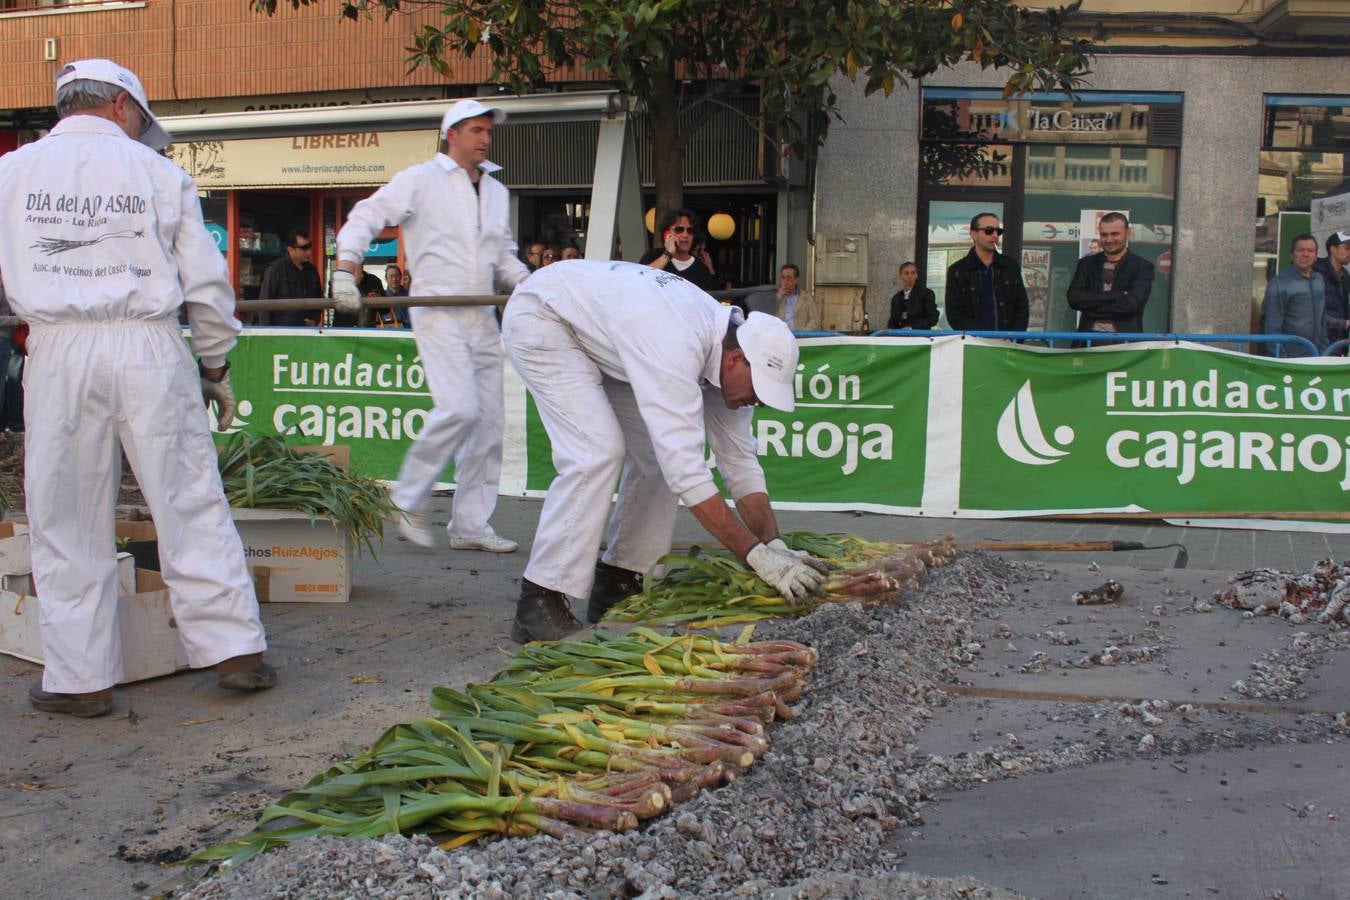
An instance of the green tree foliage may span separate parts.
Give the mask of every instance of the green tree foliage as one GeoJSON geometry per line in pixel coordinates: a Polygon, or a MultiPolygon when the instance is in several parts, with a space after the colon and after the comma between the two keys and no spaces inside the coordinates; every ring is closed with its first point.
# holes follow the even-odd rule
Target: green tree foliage
{"type": "MultiPolygon", "coordinates": [[[[1003,0],[511,0],[342,0],[342,15],[354,19],[382,13],[386,17],[430,7],[444,13],[438,24],[424,26],[409,49],[409,67],[429,65],[449,77],[448,57],[490,54],[494,80],[519,93],[556,78],[556,71],[574,66],[603,73],[645,104],[650,115],[659,211],[682,205],[681,169],[686,141],[728,92],[753,83],[761,95],[761,128],[779,140],[785,151],[806,159],[819,148],[838,112],[831,80],[836,74],[863,81],[865,92],[891,94],[898,86],[964,60],[1007,72],[1006,94],[1035,89],[1073,89],[1087,72],[1090,44],[1072,34],[1067,22],[1080,3],[1037,11],[1003,0]],[[698,110],[680,120],[681,109],[698,110]]],[[[249,0],[257,11],[273,14],[279,0],[249,0]]],[[[298,8],[321,0],[280,0],[298,8]]]]}

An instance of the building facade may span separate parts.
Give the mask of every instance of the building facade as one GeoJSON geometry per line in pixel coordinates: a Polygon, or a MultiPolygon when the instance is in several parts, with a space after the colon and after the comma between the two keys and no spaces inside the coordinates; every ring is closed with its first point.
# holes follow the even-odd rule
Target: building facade
{"type": "MultiPolygon", "coordinates": [[[[1350,3],[1327,0],[1192,0],[1164,5],[1133,0],[1087,0],[1080,15],[1085,34],[1104,26],[1109,36],[1081,93],[1002,97],[1003,73],[963,64],[881,98],[840,79],[841,115],[814,165],[788,165],[752,126],[758,99],[748,91],[694,134],[685,163],[686,203],[704,216],[727,212],[736,226],[728,238],[709,241],[719,270],[737,284],[766,283],[784,262],[798,263],[829,309],[824,325],[849,330],[884,323],[899,264],[912,259],[941,299],[945,267],[969,245],[966,224],[974,211],[995,211],[1008,227],[1002,248],[1022,262],[1036,329],[1072,327],[1063,291],[1102,211],[1123,210],[1132,218],[1132,247],[1153,262],[1159,276],[1144,319],[1150,331],[1249,332],[1267,279],[1288,259],[1281,243],[1336,204],[1318,201],[1345,192],[1350,160],[1350,3]]],[[[52,123],[51,84],[64,60],[109,55],[139,72],[158,116],[228,119],[228,128],[190,131],[171,151],[203,188],[203,207],[243,300],[255,296],[263,268],[280,254],[284,231],[302,226],[329,251],[347,212],[397,170],[436,151],[433,109],[453,98],[492,94],[484,58],[452,60],[449,80],[426,68],[406,71],[407,45],[435,11],[351,23],[319,4],[264,17],[239,0],[0,0],[0,153],[41,135],[52,123]],[[409,109],[408,117],[372,114],[375,107],[409,109]]],[[[540,118],[511,121],[497,133],[493,155],[512,191],[518,240],[588,244],[599,122],[540,118]]],[[[561,72],[543,93],[561,98],[608,87],[580,70],[561,72]]],[[[640,114],[633,120],[640,183],[649,189],[652,152],[640,114]]],[[[372,271],[400,258],[397,231],[369,248],[372,271]]]]}
{"type": "MultiPolygon", "coordinates": [[[[407,49],[420,27],[437,19],[434,10],[352,23],[319,4],[292,10],[284,1],[271,20],[237,0],[73,2],[69,0],[0,0],[0,152],[36,138],[53,124],[52,83],[64,61],[93,56],[111,57],[138,72],[156,115],[183,129],[169,154],[194,175],[203,191],[203,211],[226,256],[240,299],[255,298],[264,269],[283,253],[283,235],[292,228],[306,229],[328,251],[314,258],[322,271],[330,265],[335,236],[351,207],[402,168],[435,154],[440,111],[455,97],[494,95],[485,56],[451,61],[449,79],[426,67],[407,71],[407,49]],[[204,129],[198,119],[230,123],[204,129]]],[[[686,203],[705,219],[726,212],[735,224],[729,235],[707,238],[719,272],[738,284],[758,284],[769,278],[779,251],[789,192],[777,157],[754,127],[758,97],[751,90],[733,98],[692,135],[685,158],[686,203]]],[[[498,177],[511,188],[517,240],[588,246],[599,120],[539,114],[509,122],[495,133],[492,159],[504,168],[498,177]]],[[[574,96],[608,86],[580,69],[559,71],[537,97],[566,109],[574,96]]],[[[641,111],[631,116],[639,183],[651,194],[651,152],[641,111]]],[[[377,275],[401,257],[396,230],[371,246],[366,265],[377,275]]],[[[625,249],[634,259],[647,247],[625,249]]],[[[601,252],[612,252],[608,235],[601,252]]]]}
{"type": "Polygon", "coordinates": [[[1100,20],[1111,36],[1080,93],[1002,96],[1003,75],[967,65],[939,72],[888,97],[867,97],[847,81],[838,85],[844,121],[833,126],[817,166],[814,228],[815,282],[865,287],[864,304],[872,322],[883,321],[901,262],[913,259],[941,303],[946,267],[969,249],[968,223],[975,212],[990,211],[1004,219],[1003,250],[1021,261],[1032,305],[1032,327],[1071,331],[1075,321],[1064,295],[1078,258],[1089,251],[1097,217],[1114,209],[1130,215],[1132,248],[1153,262],[1158,276],[1145,315],[1145,330],[1202,333],[1245,333],[1259,330],[1257,314],[1267,279],[1289,261],[1287,241],[1300,231],[1330,232],[1330,221],[1314,222],[1318,199],[1350,192],[1350,3],[1216,1],[1169,5],[1090,1],[1084,4],[1085,28],[1100,20]]]}

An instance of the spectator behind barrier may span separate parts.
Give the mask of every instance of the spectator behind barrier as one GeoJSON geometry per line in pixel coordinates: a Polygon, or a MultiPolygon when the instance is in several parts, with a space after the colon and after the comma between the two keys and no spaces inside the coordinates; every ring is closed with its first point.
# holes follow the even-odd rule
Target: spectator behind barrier
{"type": "MultiPolygon", "coordinates": [[[[1323,279],[1312,272],[1317,255],[1317,241],[1311,234],[1301,234],[1293,240],[1291,256],[1292,265],[1284,269],[1268,283],[1262,306],[1262,331],[1266,334],[1283,334],[1301,337],[1311,342],[1319,353],[1327,347],[1325,286],[1323,279]]],[[[1278,345],[1279,356],[1291,358],[1312,356],[1306,347],[1292,344],[1278,345]]]]}
{"type": "Polygon", "coordinates": [[[901,289],[892,296],[890,303],[890,311],[886,328],[894,330],[930,330],[935,327],[939,319],[934,292],[926,287],[918,284],[918,267],[913,261],[905,261],[899,268],[898,272],[901,289]]]}
{"type": "MultiPolygon", "coordinates": [[[[1129,223],[1126,216],[1118,212],[1109,212],[1098,221],[1100,252],[1093,252],[1080,259],[1067,291],[1067,304],[1079,313],[1077,331],[1096,333],[1138,333],[1143,331],[1142,315],[1154,280],[1154,269],[1151,263],[1129,250],[1129,223]]],[[[1093,346],[1120,343],[1111,341],[1093,341],[1093,346]]],[[[1074,347],[1086,346],[1086,342],[1075,342],[1074,347]]]]}
{"type": "Polygon", "coordinates": [[[998,251],[997,247],[1004,230],[996,213],[982,212],[973,217],[970,224],[971,248],[967,255],[948,267],[945,298],[947,320],[954,330],[1026,331],[1029,320],[1029,302],[1018,262],[998,251]]]}
{"type": "MultiPolygon", "coordinates": [[[[1322,278],[1324,285],[1328,344],[1345,339],[1350,328],[1350,268],[1350,230],[1338,230],[1329,235],[1325,241],[1326,257],[1317,259],[1313,267],[1314,273],[1322,278]]],[[[1338,355],[1345,355],[1344,350],[1338,355]]]]}

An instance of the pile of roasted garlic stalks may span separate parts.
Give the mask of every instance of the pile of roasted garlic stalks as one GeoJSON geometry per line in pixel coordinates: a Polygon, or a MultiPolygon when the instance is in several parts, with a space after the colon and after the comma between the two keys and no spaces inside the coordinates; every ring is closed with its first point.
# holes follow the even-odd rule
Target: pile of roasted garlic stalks
{"type": "Polygon", "coordinates": [[[459,690],[435,687],[429,700],[434,714],[389,728],[366,752],[337,764],[265,810],[253,832],[188,858],[188,867],[220,862],[236,863],[295,840],[322,835],[373,837],[397,832],[439,835],[448,849],[487,835],[566,834],[575,829],[627,830],[707,787],[733,779],[767,750],[766,724],[791,715],[788,704],[800,696],[818,657],[810,647],[790,641],[751,642],[751,625],[732,643],[704,634],[665,635],[647,626],[678,623],[687,628],[710,627],[806,613],[820,602],[884,602],[913,587],[931,568],[948,564],[957,554],[950,535],[926,544],[873,543],[851,535],[797,532],[782,536],[789,545],[833,564],[823,595],[810,604],[790,604],[730,554],[694,550],[664,557],[644,580],[644,590],[613,609],[609,618],[643,623],[621,635],[602,630],[585,639],[526,644],[491,681],[459,690]]]}
{"type": "Polygon", "coordinates": [[[373,837],[396,832],[428,832],[444,836],[449,848],[488,834],[564,834],[576,828],[624,831],[708,786],[733,779],[768,748],[765,725],[790,713],[786,704],[800,696],[817,654],[807,646],[787,641],[749,642],[748,629],[735,644],[696,634],[667,636],[643,627],[621,636],[602,631],[585,640],[530,644],[520,650],[494,680],[459,691],[436,687],[430,701],[436,714],[388,729],[365,753],[336,764],[264,811],[253,833],[191,856],[188,867],[219,861],[236,863],[291,841],[318,835],[373,837]]]}
{"type": "MultiPolygon", "coordinates": [[[[644,579],[642,591],[612,608],[606,620],[661,625],[679,625],[689,628],[707,628],[751,622],[768,618],[798,616],[811,611],[816,603],[795,604],[781,596],[743,563],[725,551],[711,551],[695,546],[689,552],[664,555],[644,579]]],[[[782,535],[790,548],[806,552],[835,566],[815,602],[884,602],[911,588],[931,569],[951,562],[957,553],[950,533],[933,542],[908,544],[867,541],[854,535],[793,532],[782,535]]]]}

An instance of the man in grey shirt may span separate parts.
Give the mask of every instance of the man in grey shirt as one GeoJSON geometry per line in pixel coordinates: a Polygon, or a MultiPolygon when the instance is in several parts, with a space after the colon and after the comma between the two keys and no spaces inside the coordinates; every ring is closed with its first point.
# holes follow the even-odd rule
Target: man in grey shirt
{"type": "MultiPolygon", "coordinates": [[[[1302,234],[1295,238],[1292,247],[1292,266],[1281,271],[1267,286],[1262,308],[1262,331],[1266,334],[1283,334],[1303,337],[1312,343],[1319,353],[1327,347],[1327,334],[1325,316],[1325,291],[1323,279],[1312,272],[1317,256],[1317,241],[1311,234],[1302,234]]],[[[1305,346],[1289,344],[1279,346],[1279,355],[1284,358],[1313,356],[1305,346]]]]}

